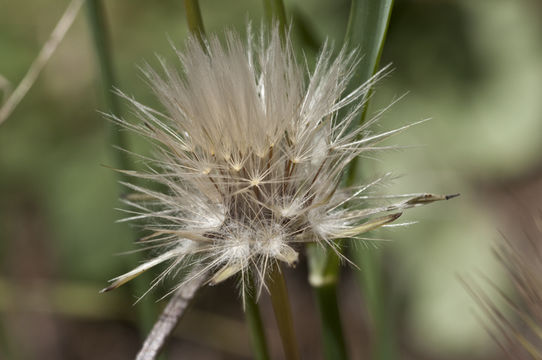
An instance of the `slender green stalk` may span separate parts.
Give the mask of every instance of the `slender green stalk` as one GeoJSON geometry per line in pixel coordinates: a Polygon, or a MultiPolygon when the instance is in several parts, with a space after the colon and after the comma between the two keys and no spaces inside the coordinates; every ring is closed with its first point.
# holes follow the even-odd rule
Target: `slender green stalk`
{"type": "Polygon", "coordinates": [[[312,24],[308,18],[299,7],[294,7],[292,10],[292,21],[295,25],[295,29],[297,33],[300,37],[305,46],[315,52],[319,51],[322,45],[322,41],[314,31],[314,24],[312,24]]]}
{"type": "Polygon", "coordinates": [[[339,256],[335,253],[315,244],[311,244],[307,246],[307,252],[309,264],[309,282],[313,288],[322,327],[322,334],[324,355],[325,359],[332,360],[348,359],[347,353],[340,316],[339,306],[337,300],[337,286],[339,274],[339,256]]]}
{"type": "Polygon", "coordinates": [[[315,290],[318,308],[321,315],[323,336],[323,341],[324,355],[326,359],[334,359],[339,360],[348,358],[346,347],[343,334],[342,325],[340,319],[340,312],[337,301],[337,282],[333,282],[322,286],[315,287],[315,290]]]}
{"type": "MultiPolygon", "coordinates": [[[[371,341],[372,345],[372,358],[376,360],[391,360],[397,358],[395,327],[393,321],[393,305],[388,294],[388,288],[384,286],[386,280],[381,261],[381,252],[362,247],[354,251],[354,260],[362,270],[357,274],[365,298],[373,329],[371,341]]],[[[345,39],[345,43],[351,48],[357,48],[364,56],[359,64],[359,68],[354,79],[354,85],[358,85],[367,81],[376,73],[382,53],[393,6],[393,0],[353,0],[345,39]]],[[[347,186],[355,184],[359,174],[359,163],[356,159],[350,168],[347,179],[347,186]]],[[[360,124],[365,122],[368,106],[368,102],[361,113],[360,124]]]]}
{"type": "Polygon", "coordinates": [[[189,31],[195,35],[202,44],[205,37],[205,33],[203,21],[198,0],[184,0],[186,15],[189,31]]]}
{"type": "Polygon", "coordinates": [[[279,265],[274,264],[270,274],[270,278],[268,284],[273,308],[284,350],[285,358],[287,360],[300,360],[296,338],[293,325],[293,321],[289,301],[288,294],[284,277],[279,265]]]}
{"type": "Polygon", "coordinates": [[[391,15],[394,0],[352,0],[350,13],[344,42],[348,47],[359,50],[363,56],[358,67],[356,74],[353,79],[354,85],[358,85],[362,84],[371,78],[378,68],[379,63],[383,48],[391,15]]]}
{"type": "Polygon", "coordinates": [[[266,20],[269,26],[273,26],[277,21],[279,27],[281,30],[280,34],[284,37],[286,33],[287,26],[288,26],[285,8],[283,0],[264,0],[264,12],[266,20]]]}
{"type": "MultiPolygon", "coordinates": [[[[352,49],[358,49],[363,55],[353,80],[353,85],[361,85],[370,79],[376,72],[378,68],[384,45],[391,16],[394,0],[352,0],[350,13],[344,43],[352,49]]],[[[353,185],[358,174],[359,160],[355,159],[350,166],[347,178],[348,187],[353,185]]],[[[367,102],[362,110],[359,122],[360,125],[364,123],[366,118],[369,102],[367,102]]]]}
{"type": "MultiPolygon", "coordinates": [[[[109,39],[108,28],[106,23],[105,12],[101,0],[88,0],[88,15],[97,55],[102,75],[102,80],[106,102],[107,102],[109,109],[115,116],[120,117],[121,113],[120,103],[117,97],[112,93],[112,89],[117,86],[113,65],[112,55],[109,39]]],[[[152,328],[156,314],[153,304],[153,300],[149,295],[142,299],[137,307],[141,331],[145,333],[152,328]]],[[[126,140],[116,124],[111,121],[108,121],[110,142],[117,147],[126,149],[126,140]]],[[[121,169],[132,169],[129,159],[126,152],[115,150],[114,155],[115,166],[121,169]]],[[[148,275],[144,274],[138,278],[134,280],[132,285],[135,292],[142,295],[146,290],[149,282],[148,275]]]]}
{"type": "MultiPolygon", "coordinates": [[[[117,85],[117,82],[114,70],[109,39],[108,28],[106,23],[104,7],[101,0],[88,0],[88,16],[95,45],[96,52],[101,72],[105,99],[109,110],[116,116],[121,115],[121,108],[119,100],[112,92],[113,88],[117,85]]],[[[108,121],[110,140],[111,144],[121,148],[126,148],[126,140],[122,131],[119,131],[119,125],[114,122],[108,121]]],[[[132,169],[127,153],[122,151],[114,151],[115,159],[115,164],[121,169],[132,169]]]]}
{"type": "MultiPolygon", "coordinates": [[[[358,49],[363,56],[351,84],[353,86],[358,86],[369,80],[377,70],[383,47],[393,4],[393,0],[352,0],[350,13],[344,42],[350,49],[358,49]]],[[[310,279],[318,278],[326,279],[325,284],[326,289],[322,290],[316,282],[310,281],[314,288],[324,332],[324,345],[327,359],[337,359],[337,355],[333,351],[346,356],[346,351],[341,352],[341,343],[344,350],[344,340],[342,335],[339,309],[336,294],[339,262],[336,254],[328,249],[327,253],[315,255],[314,251],[308,251],[309,261],[320,265],[310,267],[310,279]],[[328,332],[327,329],[336,329],[328,332]]],[[[382,275],[380,264],[374,257],[374,253],[360,250],[356,257],[360,262],[363,277],[362,284],[368,284],[364,289],[370,313],[372,317],[376,335],[372,337],[376,343],[373,344],[375,359],[392,359],[394,352],[393,330],[390,326],[390,318],[383,298],[382,275]]],[[[350,166],[346,180],[346,185],[351,186],[355,184],[359,174],[357,158],[350,166]]],[[[367,110],[367,103],[360,116],[360,125],[365,121],[367,110]]]]}
{"type": "MultiPolygon", "coordinates": [[[[269,360],[269,355],[265,335],[260,315],[259,306],[256,301],[255,297],[255,293],[252,288],[246,290],[245,303],[245,314],[248,327],[254,352],[255,359],[260,360],[269,360]]],[[[205,30],[198,0],[185,0],[185,7],[188,26],[190,32],[196,35],[199,41],[203,44],[205,36],[205,30]]],[[[248,279],[249,283],[251,283],[253,279],[248,279]]]]}
{"type": "Polygon", "coordinates": [[[394,297],[389,294],[388,287],[384,285],[387,281],[382,265],[382,254],[376,249],[371,249],[367,248],[354,253],[354,261],[363,270],[357,272],[358,279],[360,283],[369,312],[372,330],[371,340],[372,354],[372,359],[383,360],[390,360],[398,358],[394,319],[395,307],[393,300],[394,297]]]}
{"type": "Polygon", "coordinates": [[[256,298],[256,293],[251,279],[247,279],[250,288],[245,290],[245,315],[250,335],[254,358],[257,360],[270,360],[265,334],[258,304],[256,298]]]}
{"type": "MultiPolygon", "coordinates": [[[[309,252],[309,262],[311,269],[310,281],[315,289],[315,295],[317,300],[319,313],[322,325],[324,344],[324,352],[327,359],[347,359],[346,348],[342,331],[336,294],[336,288],[339,265],[339,260],[337,255],[333,253],[328,257],[324,249],[313,246],[308,248],[309,252]],[[333,279],[328,282],[327,278],[333,279]],[[321,279],[326,279],[323,283],[321,279]],[[312,257],[310,253],[314,253],[312,257]]],[[[284,4],[282,0],[264,0],[264,9],[268,25],[272,26],[277,20],[283,37],[286,33],[287,19],[284,4]]],[[[280,332],[285,344],[284,335],[280,332]]],[[[275,314],[277,315],[277,310],[275,307],[275,314]]]]}

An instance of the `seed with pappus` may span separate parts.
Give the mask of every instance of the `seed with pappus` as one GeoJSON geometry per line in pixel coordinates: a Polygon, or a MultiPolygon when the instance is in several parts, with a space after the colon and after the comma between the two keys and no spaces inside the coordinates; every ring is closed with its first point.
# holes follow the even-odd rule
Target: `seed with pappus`
{"type": "Polygon", "coordinates": [[[297,63],[288,36],[282,41],[277,28],[268,36],[262,35],[256,40],[249,35],[245,44],[235,32],[227,32],[225,46],[214,36],[203,45],[195,38],[188,38],[185,52],[176,51],[183,69],[179,72],[162,61],[162,72],[157,72],[147,66],[142,70],[164,108],[163,112],[152,109],[121,93],[131,103],[140,122],[133,124],[120,119],[113,119],[155,142],[157,153],[152,159],[144,158],[148,166],[145,172],[122,171],[127,174],[159,183],[165,191],[158,191],[128,183],[124,184],[136,193],[124,199],[133,215],[125,220],[145,220],[150,235],[141,240],[158,254],[131,271],[114,279],[106,291],[116,288],[157,264],[168,263],[167,267],[156,279],[153,286],[166,276],[188,269],[185,281],[201,276],[210,284],[217,284],[237,274],[242,281],[250,271],[263,287],[268,271],[275,262],[283,262],[291,266],[296,264],[301,245],[312,241],[335,249],[337,239],[353,238],[396,220],[403,209],[445,198],[441,196],[422,194],[407,195],[390,204],[369,207],[370,190],[383,179],[356,188],[341,188],[341,178],[350,162],[361,154],[379,149],[378,143],[408,127],[372,135],[369,128],[377,118],[356,129],[352,126],[364,105],[370,89],[381,73],[367,83],[346,94],[347,85],[355,70],[355,53],[343,50],[333,59],[330,47],[325,45],[318,58],[314,70],[307,74],[305,67],[297,63]]]}

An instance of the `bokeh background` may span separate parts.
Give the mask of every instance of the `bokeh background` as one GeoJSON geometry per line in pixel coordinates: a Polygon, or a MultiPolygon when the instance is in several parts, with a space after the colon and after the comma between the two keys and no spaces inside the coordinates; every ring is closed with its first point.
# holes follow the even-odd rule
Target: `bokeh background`
{"type": "MultiPolygon", "coordinates": [[[[370,177],[390,171],[402,176],[389,186],[389,193],[406,192],[462,193],[461,198],[410,211],[404,219],[419,222],[409,227],[381,231],[374,236],[394,241],[377,243],[385,268],[401,359],[498,359],[502,356],[474,315],[480,312],[457,278],[483,273],[506,288],[507,282],[490,249],[503,236],[516,240],[531,230],[524,220],[542,207],[542,2],[538,0],[396,0],[381,65],[391,63],[394,71],[379,84],[370,110],[372,114],[402,95],[409,93],[389,110],[377,127],[388,129],[426,118],[433,119],[395,138],[390,142],[414,147],[364,160],[363,171],[370,177]]],[[[118,222],[118,188],[114,172],[105,165],[113,165],[105,121],[98,111],[108,112],[85,8],[25,99],[0,129],[0,359],[132,359],[141,341],[135,300],[140,293],[129,286],[107,294],[97,294],[107,280],[133,266],[138,260],[132,255],[115,255],[133,249],[131,228],[118,222]]],[[[156,104],[136,67],[146,62],[157,64],[155,54],[174,59],[169,40],[181,47],[187,31],[182,1],[105,0],[115,65],[120,87],[146,104],[156,104]]],[[[166,349],[171,359],[250,359],[250,348],[235,283],[231,282],[202,290],[166,349]]],[[[2,0],[0,14],[0,74],[15,86],[25,73],[67,5],[67,0],[29,1],[2,0]]],[[[285,0],[288,14],[294,18],[295,43],[310,59],[326,37],[340,45],[346,26],[350,1],[285,0]]],[[[306,261],[302,261],[296,270],[286,272],[297,329],[305,359],[321,359],[320,336],[314,300],[306,281],[306,261]]],[[[345,266],[341,283],[340,302],[351,358],[364,358],[369,351],[370,330],[354,268],[345,266]]],[[[262,18],[262,2],[250,0],[236,1],[201,0],[201,6],[207,32],[219,32],[226,27],[244,30],[248,19],[258,25],[262,18]]],[[[281,350],[268,299],[264,295],[261,305],[274,357],[281,358],[281,350]]],[[[130,148],[146,150],[141,140],[130,137],[130,148]]],[[[165,284],[149,297],[162,296],[168,288],[165,284]]],[[[156,303],[157,312],[164,301],[156,303]]]]}

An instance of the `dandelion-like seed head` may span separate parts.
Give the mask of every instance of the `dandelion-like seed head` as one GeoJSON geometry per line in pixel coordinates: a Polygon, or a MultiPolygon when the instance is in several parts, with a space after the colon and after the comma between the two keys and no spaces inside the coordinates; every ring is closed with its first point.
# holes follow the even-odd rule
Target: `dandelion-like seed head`
{"type": "Polygon", "coordinates": [[[249,35],[246,44],[233,32],[226,33],[225,46],[214,36],[203,45],[195,38],[189,38],[184,52],[176,51],[182,66],[181,72],[163,62],[160,74],[147,66],[143,71],[165,111],[154,110],[121,93],[131,103],[140,122],[136,124],[117,119],[121,124],[153,140],[159,155],[147,160],[147,172],[129,174],[161,184],[165,192],[126,183],[136,194],[125,201],[133,208],[130,219],[146,219],[150,235],[141,240],[157,250],[157,255],[130,272],[115,279],[107,290],[117,287],[153,266],[167,262],[168,266],[155,282],[170,274],[176,274],[182,267],[197,264],[191,276],[206,276],[210,284],[216,284],[236,274],[250,272],[264,284],[268,268],[275,262],[283,262],[291,266],[296,265],[300,243],[313,242],[333,247],[336,239],[357,237],[362,233],[394,221],[403,208],[438,199],[430,195],[414,196],[395,204],[371,208],[367,206],[367,192],[379,181],[357,188],[341,188],[341,178],[347,165],[360,154],[378,149],[376,144],[403,129],[372,135],[367,130],[373,121],[352,130],[352,122],[358,117],[374,79],[346,94],[347,85],[354,72],[356,63],[354,54],[343,50],[333,59],[330,46],[325,45],[311,73],[295,60],[290,40],[282,41],[277,28],[268,36],[262,35],[256,40],[249,35]],[[376,213],[395,213],[375,218],[376,213]]]}

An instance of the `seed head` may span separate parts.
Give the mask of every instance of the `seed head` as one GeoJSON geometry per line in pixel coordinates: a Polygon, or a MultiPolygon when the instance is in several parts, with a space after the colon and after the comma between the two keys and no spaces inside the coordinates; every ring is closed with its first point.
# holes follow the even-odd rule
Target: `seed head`
{"type": "Polygon", "coordinates": [[[198,271],[188,277],[206,276],[209,284],[217,284],[236,274],[242,278],[249,270],[263,285],[271,263],[279,261],[292,266],[296,264],[301,243],[314,242],[334,248],[336,239],[356,238],[363,233],[394,221],[404,208],[442,199],[433,195],[410,195],[394,204],[375,207],[368,206],[369,193],[382,179],[357,188],[341,188],[341,178],[348,164],[360,154],[378,149],[378,143],[407,127],[379,134],[371,134],[368,129],[377,119],[351,130],[367,98],[369,90],[381,73],[367,83],[346,94],[347,85],[355,69],[355,54],[343,50],[333,59],[330,46],[324,45],[312,72],[308,73],[296,60],[289,40],[282,41],[276,28],[268,37],[262,35],[256,40],[249,35],[246,44],[233,32],[227,32],[225,46],[214,36],[202,46],[196,38],[189,38],[184,52],[176,51],[183,69],[179,72],[162,61],[161,74],[148,66],[142,71],[166,111],[154,110],[121,93],[131,103],[140,123],[132,124],[120,119],[116,121],[152,140],[156,146],[157,156],[147,160],[147,172],[125,172],[160,184],[163,192],[125,182],[136,194],[125,199],[134,215],[125,220],[145,219],[150,235],[141,240],[157,250],[157,255],[130,272],[114,279],[108,290],[118,287],[153,266],[166,262],[170,264],[155,282],[196,262],[198,271]]]}

